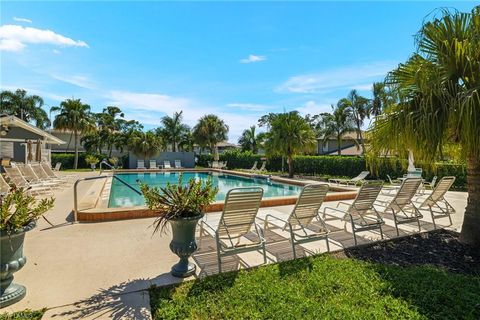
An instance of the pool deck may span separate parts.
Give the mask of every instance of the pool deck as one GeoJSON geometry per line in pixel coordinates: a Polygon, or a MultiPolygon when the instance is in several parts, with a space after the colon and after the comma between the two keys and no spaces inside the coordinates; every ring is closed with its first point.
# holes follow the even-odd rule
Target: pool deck
{"type": "MultiPolygon", "coordinates": [[[[49,308],[43,319],[151,319],[149,303],[148,289],[152,284],[165,285],[187,280],[172,277],[169,273],[171,267],[179,259],[169,250],[170,234],[152,234],[152,223],[154,218],[92,223],[72,223],[73,191],[72,187],[55,192],[56,201],[55,206],[46,216],[56,227],[51,227],[43,219],[39,220],[37,228],[28,233],[25,241],[24,252],[28,260],[24,268],[15,274],[15,281],[27,287],[27,296],[21,301],[0,311],[7,312],[29,309],[49,308]]],[[[206,239],[200,251],[194,254],[193,260],[197,266],[197,277],[217,273],[216,256],[212,239],[206,239]]],[[[276,233],[266,234],[269,263],[293,258],[290,245],[284,233],[276,233]]],[[[223,259],[224,271],[261,265],[264,261],[258,252],[242,254],[223,259]]],[[[338,221],[331,221],[327,224],[333,230],[341,230],[330,235],[331,251],[353,246],[352,234],[342,230],[343,224],[338,221]]],[[[453,224],[450,228],[459,231],[463,218],[467,195],[463,192],[448,192],[446,197],[456,210],[456,214],[452,216],[453,224]]],[[[298,256],[326,251],[325,241],[319,241],[297,247],[298,256]]],[[[293,206],[287,205],[260,209],[259,216],[265,216],[268,212],[280,217],[289,213],[293,206]]],[[[375,232],[359,233],[359,245],[379,240],[379,234],[375,232]]],[[[396,238],[392,217],[386,215],[385,238],[396,238]]],[[[427,213],[421,223],[422,231],[434,229],[429,216],[427,213]]],[[[416,225],[401,225],[401,236],[416,232],[416,225]]],[[[209,213],[206,218],[211,221],[218,219],[220,213],[209,213]]],[[[80,188],[81,196],[88,195],[89,188],[80,188]]],[[[98,173],[79,173],[79,177],[98,175],[98,173]]],[[[446,225],[447,219],[437,220],[440,226],[446,225]]],[[[338,203],[333,201],[323,205],[334,206],[338,203]]]]}

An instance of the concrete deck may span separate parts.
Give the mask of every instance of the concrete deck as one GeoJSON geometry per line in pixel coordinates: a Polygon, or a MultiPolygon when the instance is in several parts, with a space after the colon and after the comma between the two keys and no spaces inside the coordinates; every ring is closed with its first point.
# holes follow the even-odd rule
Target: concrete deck
{"type": "MultiPolygon", "coordinates": [[[[171,267],[179,259],[169,250],[170,234],[152,234],[153,218],[95,223],[72,223],[73,192],[71,188],[56,191],[56,205],[46,216],[56,227],[51,227],[43,219],[39,220],[37,228],[27,234],[25,243],[24,252],[28,260],[24,268],[15,274],[15,281],[27,287],[27,295],[21,302],[0,310],[9,312],[27,309],[49,308],[43,319],[151,319],[149,298],[147,290],[152,284],[162,285],[185,280],[172,277],[169,273],[171,267]]],[[[193,259],[197,265],[197,277],[217,273],[215,246],[212,239],[205,238],[199,251],[194,255],[193,259]]],[[[269,231],[266,235],[269,262],[292,259],[292,250],[285,233],[269,231]]],[[[261,254],[254,252],[222,259],[223,271],[258,265],[264,263],[261,254]]],[[[352,234],[341,230],[343,224],[338,221],[328,221],[331,229],[340,231],[332,234],[330,243],[331,251],[354,245],[352,234]]],[[[448,192],[446,199],[456,208],[452,228],[458,231],[462,223],[467,194],[459,192],[448,192]]],[[[297,253],[301,256],[326,251],[325,240],[298,246],[297,253]]],[[[285,206],[260,209],[260,217],[270,213],[281,216],[289,213],[293,206],[285,206]]],[[[380,239],[379,234],[375,232],[366,232],[359,234],[359,245],[380,239]]],[[[392,219],[386,215],[385,238],[397,237],[392,219]]],[[[433,230],[429,214],[425,213],[422,223],[422,230],[433,230]]],[[[401,225],[402,235],[417,231],[416,225],[401,225]]],[[[218,213],[208,213],[207,221],[218,219],[218,213]]],[[[449,219],[437,220],[438,225],[445,226],[449,219]]],[[[80,192],[87,193],[90,187],[80,187],[80,192]]],[[[94,173],[78,173],[82,177],[90,176],[94,173]]],[[[328,202],[323,206],[335,206],[337,202],[328,202]]]]}

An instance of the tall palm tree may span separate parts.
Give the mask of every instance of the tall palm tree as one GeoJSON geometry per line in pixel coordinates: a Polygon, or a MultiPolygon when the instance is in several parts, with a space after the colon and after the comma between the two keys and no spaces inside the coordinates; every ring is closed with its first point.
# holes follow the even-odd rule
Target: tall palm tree
{"type": "Polygon", "coordinates": [[[82,103],[80,99],[68,99],[61,102],[59,106],[55,106],[51,108],[51,111],[58,112],[53,123],[54,128],[63,131],[71,131],[71,137],[74,136],[74,143],[75,153],[74,168],[78,169],[78,135],[84,133],[88,133],[96,127],[90,110],[90,106],[82,103]]]}
{"type": "Polygon", "coordinates": [[[204,146],[208,146],[214,156],[214,159],[218,160],[218,149],[217,144],[228,139],[227,133],[228,135],[229,127],[219,117],[213,114],[209,114],[200,118],[198,122],[194,128],[192,133],[195,141],[200,147],[204,146]]]}
{"type": "Polygon", "coordinates": [[[359,139],[362,146],[362,153],[366,152],[365,151],[365,146],[363,138],[363,133],[361,129],[364,123],[365,118],[369,117],[369,106],[370,102],[369,99],[359,95],[356,90],[351,90],[347,97],[342,99],[337,104],[345,108],[350,108],[352,113],[353,118],[356,126],[357,135],[357,139],[359,139]]]}
{"type": "Polygon", "coordinates": [[[295,111],[279,114],[275,117],[271,123],[270,131],[267,134],[267,139],[265,143],[267,154],[272,155],[279,155],[284,156],[287,158],[289,169],[289,177],[292,178],[294,174],[293,161],[293,157],[298,154],[311,151],[315,148],[316,142],[316,136],[314,131],[306,120],[295,111]]]}
{"type": "Polygon", "coordinates": [[[180,141],[179,139],[178,146],[179,150],[186,151],[193,151],[194,149],[194,141],[193,137],[192,132],[191,130],[187,130],[189,131],[185,131],[180,137],[180,141]]]}
{"type": "Polygon", "coordinates": [[[387,82],[401,97],[399,102],[389,107],[387,112],[377,120],[372,131],[372,150],[376,155],[391,150],[404,151],[409,148],[415,153],[415,157],[430,162],[435,161],[442,145],[454,142],[459,144],[467,159],[467,183],[468,197],[462,229],[460,236],[461,241],[480,247],[480,71],[480,7],[476,7],[469,13],[443,11],[443,16],[424,23],[416,38],[417,50],[411,58],[388,75],[387,82]]]}
{"type": "Polygon", "coordinates": [[[161,120],[163,127],[158,132],[163,138],[165,143],[171,144],[173,152],[176,152],[179,143],[182,137],[185,133],[190,131],[190,129],[187,125],[182,123],[182,117],[183,111],[178,112],[174,112],[173,117],[168,116],[164,116],[161,120]]]}
{"type": "Polygon", "coordinates": [[[6,114],[13,115],[25,121],[29,122],[34,121],[36,126],[42,129],[46,129],[50,125],[50,121],[46,112],[43,108],[44,103],[43,99],[37,95],[27,95],[26,90],[18,89],[14,92],[6,90],[0,92],[0,100],[1,112],[6,114]]]}
{"type": "Polygon", "coordinates": [[[148,159],[156,155],[160,150],[162,146],[161,138],[152,131],[142,132],[144,131],[136,131],[131,134],[128,145],[130,150],[137,156],[141,156],[145,159],[148,159]]]}
{"type": "Polygon", "coordinates": [[[238,140],[238,142],[242,149],[242,151],[251,151],[254,153],[258,153],[259,146],[261,142],[261,140],[260,142],[262,136],[260,134],[256,134],[256,126],[252,126],[248,129],[244,130],[241,136],[238,140]]]}
{"type": "Polygon", "coordinates": [[[349,132],[355,131],[355,126],[350,108],[343,105],[338,105],[335,108],[332,104],[332,113],[321,113],[319,119],[316,125],[316,129],[319,136],[323,137],[323,143],[325,143],[328,139],[335,138],[337,142],[338,148],[337,153],[341,156],[342,137],[349,132]]]}
{"type": "Polygon", "coordinates": [[[113,147],[116,143],[122,127],[122,124],[126,122],[124,118],[124,114],[121,109],[115,106],[109,106],[104,108],[102,113],[97,113],[98,123],[99,135],[106,146],[110,157],[112,153],[113,147]]]}

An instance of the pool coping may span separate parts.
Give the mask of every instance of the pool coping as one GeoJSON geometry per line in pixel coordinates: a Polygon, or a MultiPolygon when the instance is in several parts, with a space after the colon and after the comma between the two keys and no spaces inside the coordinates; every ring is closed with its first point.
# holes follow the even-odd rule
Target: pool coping
{"type": "MultiPolygon", "coordinates": [[[[92,193],[97,191],[97,199],[89,202],[95,203],[93,207],[77,210],[77,220],[81,222],[96,222],[155,217],[159,215],[149,209],[145,206],[134,206],[126,208],[108,208],[108,198],[110,191],[113,175],[117,173],[132,173],[179,172],[213,172],[222,173],[253,178],[265,178],[269,175],[229,170],[202,168],[191,169],[187,168],[177,169],[157,169],[141,170],[135,169],[113,170],[108,173],[112,175],[107,177],[102,186],[89,193],[89,197],[92,198],[92,193]]],[[[330,189],[337,192],[327,194],[324,201],[332,201],[349,200],[354,199],[357,194],[357,190],[349,187],[333,186],[329,183],[330,189]]],[[[281,196],[261,199],[261,207],[271,207],[296,204],[298,196],[281,196]]],[[[322,183],[322,182],[311,180],[299,180],[286,178],[275,176],[270,176],[271,181],[300,186],[304,186],[313,183],[322,183]]],[[[223,210],[224,201],[214,201],[207,209],[206,212],[218,212],[223,210]]],[[[94,188],[93,185],[90,189],[94,188]]]]}

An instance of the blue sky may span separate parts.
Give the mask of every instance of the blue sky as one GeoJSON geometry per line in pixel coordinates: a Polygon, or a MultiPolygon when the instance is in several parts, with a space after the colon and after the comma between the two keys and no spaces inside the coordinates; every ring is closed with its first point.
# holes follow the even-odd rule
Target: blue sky
{"type": "Polygon", "coordinates": [[[2,2],[0,31],[1,89],[23,88],[44,98],[48,109],[66,98],[80,98],[97,112],[107,105],[117,105],[125,111],[127,118],[141,121],[147,129],[158,126],[163,115],[183,110],[185,122],[193,126],[198,118],[207,113],[214,113],[223,118],[230,127],[229,141],[235,142],[243,130],[253,124],[265,113],[294,110],[312,114],[329,111],[331,105],[354,88],[369,98],[372,81],[383,79],[386,73],[408,57],[414,50],[414,36],[424,18],[437,7],[453,7],[462,11],[470,11],[476,2],[233,2],[182,2],[178,3],[142,2],[2,2]]]}

